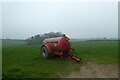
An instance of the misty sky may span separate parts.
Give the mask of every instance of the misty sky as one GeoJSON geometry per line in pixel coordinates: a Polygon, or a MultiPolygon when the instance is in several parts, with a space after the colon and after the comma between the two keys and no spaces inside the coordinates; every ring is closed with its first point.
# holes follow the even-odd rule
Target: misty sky
{"type": "Polygon", "coordinates": [[[64,33],[71,38],[96,38],[107,37],[109,38],[114,37],[114,38],[118,37],[118,7],[117,3],[108,2],[88,3],[85,2],[83,3],[40,3],[41,2],[37,3],[24,2],[20,3],[10,2],[8,3],[3,3],[1,7],[0,5],[0,12],[2,8],[2,12],[2,34],[2,38],[25,39],[34,35],[39,34],[47,33],[52,31],[53,32],[62,32],[64,33]]]}

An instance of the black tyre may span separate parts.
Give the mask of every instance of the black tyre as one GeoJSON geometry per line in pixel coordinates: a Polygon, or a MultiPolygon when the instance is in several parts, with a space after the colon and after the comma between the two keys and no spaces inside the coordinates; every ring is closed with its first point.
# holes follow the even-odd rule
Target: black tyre
{"type": "Polygon", "coordinates": [[[41,53],[43,58],[49,58],[50,56],[50,54],[49,54],[47,49],[44,45],[41,49],[41,53]]]}

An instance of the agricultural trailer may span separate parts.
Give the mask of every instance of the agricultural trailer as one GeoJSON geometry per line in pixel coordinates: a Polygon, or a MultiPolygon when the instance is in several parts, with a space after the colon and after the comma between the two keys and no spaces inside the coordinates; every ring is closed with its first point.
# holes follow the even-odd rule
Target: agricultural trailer
{"type": "Polygon", "coordinates": [[[72,60],[76,60],[74,61],[79,62],[82,60],[74,56],[73,55],[73,49],[71,47],[69,39],[70,41],[70,39],[64,35],[62,37],[48,38],[44,40],[42,45],[41,48],[42,57],[44,58],[48,58],[51,57],[52,53],[53,54],[60,56],[62,59],[67,57],[68,58],[72,60]]]}

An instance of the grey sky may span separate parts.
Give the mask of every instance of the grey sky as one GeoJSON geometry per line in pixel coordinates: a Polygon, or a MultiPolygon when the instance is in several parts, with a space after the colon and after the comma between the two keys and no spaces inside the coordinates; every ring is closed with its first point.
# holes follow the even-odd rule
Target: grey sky
{"type": "Polygon", "coordinates": [[[2,37],[2,3],[0,3],[0,40],[2,37]]]}
{"type": "Polygon", "coordinates": [[[36,3],[24,2],[20,3],[11,2],[7,3],[3,3],[2,8],[2,24],[3,22],[2,37],[5,38],[11,38],[24,39],[33,35],[46,33],[49,32],[54,31],[52,32],[57,32],[57,31],[65,33],[67,35],[72,38],[93,38],[98,37],[96,38],[107,37],[117,37],[118,35],[118,7],[117,3],[107,2],[101,3],[103,2],[95,3],[36,3]]]}

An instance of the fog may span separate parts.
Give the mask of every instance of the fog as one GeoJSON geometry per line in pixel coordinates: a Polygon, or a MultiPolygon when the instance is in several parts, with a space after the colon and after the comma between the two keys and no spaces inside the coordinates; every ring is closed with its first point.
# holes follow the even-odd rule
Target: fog
{"type": "Polygon", "coordinates": [[[96,2],[88,3],[90,2],[78,3],[71,3],[73,2],[65,3],[51,3],[43,2],[39,3],[33,2],[8,2],[1,5],[0,6],[0,10],[2,13],[2,38],[24,39],[37,34],[41,34],[51,32],[61,32],[65,34],[71,38],[101,38],[105,37],[110,38],[117,38],[118,36],[118,4],[113,2],[96,2]]]}

